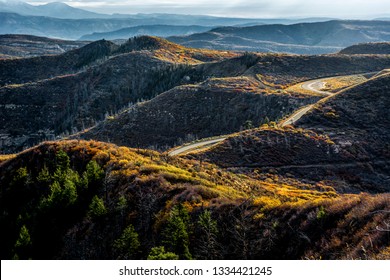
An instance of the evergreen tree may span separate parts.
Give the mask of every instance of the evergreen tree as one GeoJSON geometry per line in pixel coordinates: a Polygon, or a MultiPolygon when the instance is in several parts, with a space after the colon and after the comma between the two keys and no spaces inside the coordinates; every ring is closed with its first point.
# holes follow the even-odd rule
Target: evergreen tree
{"type": "Polygon", "coordinates": [[[188,212],[182,204],[178,204],[171,209],[170,215],[168,219],[166,228],[163,234],[164,235],[164,239],[163,243],[167,246],[167,248],[179,255],[180,259],[192,259],[192,255],[189,251],[189,222],[190,220],[188,212]]]}
{"type": "Polygon", "coordinates": [[[92,217],[95,218],[103,216],[107,213],[107,210],[102,199],[95,195],[92,199],[92,201],[90,205],[89,206],[89,210],[88,214],[92,217]]]}
{"type": "Polygon", "coordinates": [[[64,173],[65,172],[69,169],[70,169],[70,161],[69,157],[66,152],[62,151],[64,150],[59,150],[56,154],[56,165],[59,170],[64,173]]]}
{"type": "Polygon", "coordinates": [[[86,169],[86,174],[89,184],[95,184],[103,179],[104,175],[104,170],[98,165],[96,161],[92,160],[87,164],[86,169]]]}
{"type": "Polygon", "coordinates": [[[18,237],[15,243],[14,250],[15,252],[14,259],[25,259],[29,258],[29,253],[32,244],[30,235],[28,230],[26,226],[24,225],[23,225],[20,230],[19,236],[18,237]]]}
{"type": "Polygon", "coordinates": [[[18,239],[17,240],[15,244],[16,249],[17,248],[21,247],[25,247],[31,245],[31,240],[29,232],[26,226],[24,224],[21,228],[18,239]]]}
{"type": "Polygon", "coordinates": [[[139,238],[138,234],[135,230],[133,225],[128,225],[130,226],[126,227],[121,236],[121,237],[114,241],[114,248],[118,251],[120,259],[130,259],[136,257],[137,254],[140,246],[139,238]]]}

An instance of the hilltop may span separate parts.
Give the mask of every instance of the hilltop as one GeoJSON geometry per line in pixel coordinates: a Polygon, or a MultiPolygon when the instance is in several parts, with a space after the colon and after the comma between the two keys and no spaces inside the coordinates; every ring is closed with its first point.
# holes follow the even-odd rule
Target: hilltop
{"type": "Polygon", "coordinates": [[[165,39],[151,36],[140,36],[131,38],[124,43],[120,45],[118,49],[113,52],[113,54],[118,54],[144,50],[150,51],[153,56],[161,60],[181,64],[183,63],[188,64],[200,64],[203,62],[218,62],[227,59],[239,56],[237,53],[224,51],[224,52],[209,50],[203,50],[184,47],[175,43],[173,43],[165,39]]]}
{"type": "Polygon", "coordinates": [[[390,23],[385,21],[347,21],[333,20],[333,21],[309,23],[302,23],[287,25],[278,24],[270,25],[260,25],[245,27],[222,27],[213,29],[207,32],[184,36],[173,36],[168,39],[186,46],[192,47],[225,50],[239,50],[269,52],[279,52],[301,54],[320,54],[337,52],[343,48],[357,43],[385,41],[389,40],[388,31],[390,28],[390,23]]]}
{"type": "Polygon", "coordinates": [[[388,42],[383,42],[379,43],[371,43],[359,44],[351,46],[348,47],[340,51],[339,53],[344,54],[377,54],[390,55],[390,43],[388,42]]]}
{"type": "Polygon", "coordinates": [[[5,229],[1,241],[1,259],[143,259],[153,256],[156,250],[171,252],[170,258],[195,259],[389,259],[389,252],[385,221],[389,219],[389,195],[349,194],[337,194],[332,187],[322,184],[311,185],[307,183],[270,174],[256,179],[243,175],[237,175],[206,163],[177,158],[171,158],[152,151],[131,149],[98,142],[74,141],[47,142],[0,163],[0,226],[5,229]]]}

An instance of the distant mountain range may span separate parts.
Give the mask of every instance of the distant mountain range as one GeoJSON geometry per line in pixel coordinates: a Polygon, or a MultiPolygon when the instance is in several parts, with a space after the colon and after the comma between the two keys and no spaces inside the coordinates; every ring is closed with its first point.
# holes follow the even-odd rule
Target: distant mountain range
{"type": "Polygon", "coordinates": [[[37,6],[22,2],[4,2],[0,8],[0,34],[24,34],[69,40],[84,40],[93,41],[103,39],[113,40],[118,39],[127,39],[134,36],[145,35],[167,37],[172,41],[188,47],[222,50],[254,51],[259,52],[279,52],[299,54],[314,54],[335,53],[348,46],[360,43],[390,41],[390,23],[385,16],[375,21],[356,21],[336,20],[329,18],[271,19],[236,18],[195,15],[167,14],[100,14],[72,7],[64,3],[56,2],[37,6]]]}
{"type": "Polygon", "coordinates": [[[223,27],[214,29],[204,33],[182,36],[169,37],[169,40],[183,45],[189,47],[232,50],[284,52],[303,54],[317,54],[334,52],[348,46],[359,43],[368,42],[377,42],[390,41],[390,22],[382,21],[344,21],[337,20],[328,22],[312,23],[302,23],[290,25],[283,25],[279,24],[271,25],[264,25],[245,27],[223,27]]]}
{"type": "Polygon", "coordinates": [[[157,13],[151,14],[104,14],[96,13],[77,8],[72,7],[64,3],[57,2],[40,5],[33,5],[23,2],[1,2],[0,11],[0,34],[25,34],[66,39],[78,39],[87,34],[91,41],[103,38],[113,39],[120,38],[127,38],[136,35],[152,35],[161,36],[186,35],[198,32],[204,32],[216,27],[227,26],[248,26],[268,24],[291,24],[301,22],[317,22],[331,20],[327,18],[278,19],[264,19],[221,17],[198,15],[166,14],[161,14],[157,13]],[[137,26],[136,30],[121,30],[137,26]],[[145,26],[154,25],[145,31],[145,26]],[[166,25],[165,29],[157,25],[166,25]],[[202,26],[202,28],[194,28],[194,26],[202,26]],[[180,27],[169,27],[167,26],[182,26],[180,27]],[[107,32],[113,32],[113,34],[106,34],[107,32]],[[96,33],[105,33],[105,34],[94,34],[96,33]]]}
{"type": "Polygon", "coordinates": [[[207,31],[211,29],[211,27],[202,26],[194,25],[187,26],[167,25],[145,25],[139,26],[125,28],[110,32],[104,32],[100,33],[98,32],[82,36],[80,39],[81,40],[93,41],[103,39],[111,40],[118,39],[126,39],[132,37],[141,35],[145,35],[163,37],[187,34],[199,33],[207,31]]]}
{"type": "MultiPolygon", "coordinates": [[[[171,24],[192,25],[212,25],[217,26],[228,25],[247,26],[263,24],[291,24],[301,22],[317,22],[330,20],[334,18],[317,17],[309,18],[285,19],[261,19],[245,18],[223,17],[219,17],[200,15],[167,14],[159,13],[146,14],[142,13],[134,14],[121,14],[117,13],[111,14],[106,14],[96,13],[73,7],[61,2],[53,2],[41,5],[32,5],[21,1],[15,2],[6,2],[1,2],[0,12],[12,13],[16,13],[21,15],[40,16],[50,17],[64,19],[95,19],[99,18],[104,19],[124,18],[141,19],[162,20],[168,18],[171,22],[171,24]]],[[[151,24],[157,24],[156,22],[151,24]]]]}
{"type": "Polygon", "coordinates": [[[100,18],[106,18],[111,17],[108,15],[100,14],[72,7],[64,3],[58,2],[54,2],[36,6],[23,2],[2,2],[0,8],[0,12],[15,13],[22,15],[39,16],[43,16],[59,18],[66,19],[77,19],[100,18]]]}
{"type": "MultiPolygon", "coordinates": [[[[154,25],[169,25],[190,26],[195,25],[210,26],[208,29],[219,26],[231,25],[245,23],[251,21],[250,19],[230,19],[210,17],[196,16],[168,15],[138,15],[126,17],[110,18],[69,19],[62,19],[53,17],[33,16],[27,16],[14,13],[5,13],[0,12],[0,34],[27,34],[31,35],[65,39],[78,39],[84,35],[99,32],[118,32],[119,29],[141,26],[154,25]]],[[[181,35],[188,34],[188,29],[185,29],[181,35]]],[[[194,31],[200,32],[205,30],[204,29],[194,31]]]]}

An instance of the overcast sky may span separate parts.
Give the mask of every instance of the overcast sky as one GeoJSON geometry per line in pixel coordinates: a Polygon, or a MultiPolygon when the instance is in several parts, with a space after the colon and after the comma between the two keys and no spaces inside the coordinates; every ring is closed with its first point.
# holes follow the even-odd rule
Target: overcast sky
{"type": "MultiPolygon", "coordinates": [[[[234,16],[258,18],[293,17],[318,17],[361,18],[372,18],[380,16],[390,15],[390,0],[134,0],[130,1],[126,0],[122,1],[116,0],[68,0],[64,2],[72,6],[103,13],[173,13],[196,14],[202,14],[224,16],[234,16]]],[[[33,0],[26,0],[32,4],[53,2],[55,1],[33,0]]]]}

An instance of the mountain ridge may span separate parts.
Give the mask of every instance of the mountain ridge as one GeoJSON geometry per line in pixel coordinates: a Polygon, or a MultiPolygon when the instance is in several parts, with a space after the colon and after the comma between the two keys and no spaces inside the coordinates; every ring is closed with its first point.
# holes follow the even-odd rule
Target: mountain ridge
{"type": "Polygon", "coordinates": [[[381,42],[373,43],[369,42],[371,43],[364,43],[350,46],[340,51],[339,53],[344,54],[378,54],[389,55],[390,53],[390,43],[388,42],[381,42]]]}
{"type": "Polygon", "coordinates": [[[45,4],[37,5],[32,5],[25,2],[18,1],[20,2],[2,2],[2,6],[0,8],[0,12],[16,13],[21,15],[40,16],[51,17],[65,19],[76,19],[99,18],[105,18],[110,16],[108,15],[100,14],[72,7],[64,3],[60,2],[50,2],[45,4]]]}
{"type": "Polygon", "coordinates": [[[212,28],[211,27],[195,25],[188,25],[190,26],[182,25],[140,25],[142,26],[129,27],[109,32],[101,32],[103,33],[96,32],[91,34],[87,34],[79,38],[79,40],[94,40],[105,39],[109,40],[116,39],[125,39],[136,36],[144,35],[162,37],[167,37],[175,35],[190,34],[207,31],[212,28]]]}
{"type": "Polygon", "coordinates": [[[200,48],[228,49],[233,50],[261,51],[268,47],[270,51],[277,52],[288,52],[302,54],[306,53],[311,54],[319,54],[339,51],[343,48],[357,43],[361,43],[373,41],[389,41],[390,39],[386,30],[390,30],[390,23],[382,21],[350,21],[335,20],[331,21],[314,23],[301,23],[290,25],[263,25],[247,27],[222,27],[214,29],[208,32],[184,36],[173,36],[168,39],[186,46],[192,46],[200,48]],[[375,32],[371,31],[375,28],[375,32]]]}

